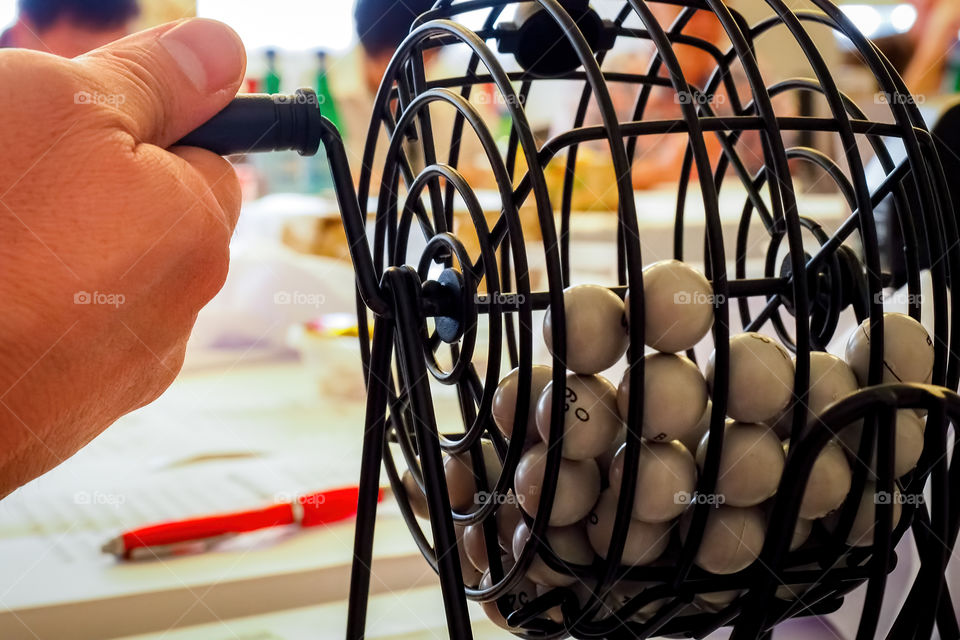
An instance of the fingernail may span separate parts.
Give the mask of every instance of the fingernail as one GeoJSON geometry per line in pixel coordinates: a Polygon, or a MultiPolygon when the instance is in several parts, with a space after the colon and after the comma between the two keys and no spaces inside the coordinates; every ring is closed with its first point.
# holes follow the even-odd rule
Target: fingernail
{"type": "Polygon", "coordinates": [[[244,50],[238,35],[231,29],[222,23],[206,19],[191,19],[176,27],[162,35],[159,42],[170,54],[193,85],[201,92],[214,93],[237,82],[243,71],[244,50]]]}

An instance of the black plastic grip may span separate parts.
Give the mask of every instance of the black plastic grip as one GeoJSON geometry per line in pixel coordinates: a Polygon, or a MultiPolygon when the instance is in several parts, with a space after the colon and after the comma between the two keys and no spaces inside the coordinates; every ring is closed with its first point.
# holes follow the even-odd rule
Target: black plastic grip
{"type": "Polygon", "coordinates": [[[304,156],[311,156],[317,153],[325,134],[325,129],[317,95],[311,89],[299,89],[293,95],[241,94],[210,120],[180,140],[177,144],[199,147],[224,155],[259,152],[294,150],[304,156]]]}

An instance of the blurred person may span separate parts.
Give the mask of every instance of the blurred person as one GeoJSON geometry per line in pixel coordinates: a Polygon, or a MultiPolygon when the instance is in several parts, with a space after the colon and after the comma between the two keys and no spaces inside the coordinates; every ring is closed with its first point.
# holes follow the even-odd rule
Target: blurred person
{"type": "MultiPolygon", "coordinates": [[[[354,11],[355,26],[360,45],[358,53],[362,85],[353,95],[339,95],[340,108],[347,135],[346,145],[355,179],[359,176],[360,165],[363,155],[376,95],[391,60],[402,42],[410,32],[417,17],[433,7],[435,0],[357,0],[354,11]]],[[[474,186],[493,186],[491,173],[478,140],[467,125],[464,130],[458,168],[474,186]]],[[[438,156],[444,158],[449,149],[456,110],[452,106],[435,103],[429,106],[438,156]]],[[[486,86],[478,86],[474,88],[472,105],[481,115],[493,131],[496,126],[496,111],[486,86]]],[[[373,168],[373,185],[379,184],[389,137],[382,130],[378,138],[377,152],[373,168]]],[[[404,148],[408,159],[415,172],[423,168],[421,141],[406,141],[404,148]]],[[[431,49],[422,53],[427,77],[434,77],[441,63],[438,49],[431,49]]]]}
{"type": "Polygon", "coordinates": [[[376,93],[391,59],[404,38],[408,35],[415,20],[418,16],[432,8],[435,0],[357,0],[354,12],[355,26],[363,55],[362,63],[365,86],[372,95],[376,93]]]}
{"type": "Polygon", "coordinates": [[[139,13],[138,0],[18,0],[19,15],[15,23],[0,35],[0,47],[32,49],[72,58],[122,38],[130,33],[132,23],[139,13]]]}
{"type": "MultiPolygon", "coordinates": [[[[342,118],[347,134],[346,145],[357,179],[373,108],[374,100],[382,79],[393,56],[403,39],[408,35],[417,16],[431,8],[434,0],[357,0],[354,9],[355,28],[359,41],[357,56],[361,82],[350,95],[337,95],[342,118]]],[[[378,149],[385,152],[387,139],[381,134],[378,149]]],[[[427,54],[429,59],[435,55],[431,52],[427,54]]]]}

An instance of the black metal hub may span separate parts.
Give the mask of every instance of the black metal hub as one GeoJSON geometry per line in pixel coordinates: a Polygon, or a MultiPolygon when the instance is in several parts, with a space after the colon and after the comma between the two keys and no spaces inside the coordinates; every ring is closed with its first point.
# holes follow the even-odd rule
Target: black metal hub
{"type": "Polygon", "coordinates": [[[463,337],[465,330],[464,318],[468,317],[471,303],[469,293],[466,288],[463,274],[455,268],[446,268],[436,280],[428,281],[423,284],[423,297],[425,306],[429,307],[436,313],[434,318],[437,336],[444,342],[450,344],[456,343],[463,337]]]}

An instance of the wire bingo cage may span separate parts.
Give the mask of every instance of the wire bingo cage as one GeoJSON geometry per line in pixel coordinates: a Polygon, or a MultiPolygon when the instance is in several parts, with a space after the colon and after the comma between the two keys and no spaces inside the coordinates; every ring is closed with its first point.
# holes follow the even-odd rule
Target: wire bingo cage
{"type": "Polygon", "coordinates": [[[188,141],[221,151],[292,148],[309,155],[326,146],[356,273],[362,356],[368,394],[347,638],[364,638],[381,467],[385,471],[413,537],[438,575],[450,638],[472,638],[467,600],[479,601],[517,636],[531,638],[703,637],[726,625],[736,640],[766,637],[786,618],[835,612],[852,589],[866,585],[857,638],[876,636],[887,577],[897,564],[897,545],[909,529],[921,563],[887,637],[960,637],[944,574],[960,526],[955,467],[948,464],[948,432],[960,416],[957,306],[947,292],[960,267],[960,240],[943,170],[921,115],[902,80],[880,51],[828,0],[811,0],[800,10],[780,0],[755,0],[770,16],[754,24],[720,0],[633,0],[589,6],[586,0],[440,0],[414,24],[389,65],[377,97],[356,191],[339,135],[304,91],[288,99],[241,98],[188,141]],[[710,285],[711,400],[693,493],[658,562],[626,562],[636,501],[648,488],[636,482],[651,454],[642,427],[646,407],[665,400],[646,396],[648,296],[632,171],[644,141],[666,135],[685,137],[673,226],[673,259],[700,265],[710,285]],[[629,379],[621,387],[625,428],[619,493],[612,498],[604,554],[571,563],[549,544],[551,519],[570,489],[562,485],[570,339],[571,219],[576,186],[592,168],[577,161],[589,148],[604,157],[616,195],[616,256],[609,290],[626,300],[629,379]],[[706,570],[702,560],[718,495],[737,338],[731,327],[765,334],[795,354],[791,408],[782,426],[791,441],[775,495],[767,501],[753,555],[734,571],[706,570]],[[902,316],[885,314],[883,290],[892,284],[883,268],[875,210],[886,201],[902,236],[909,318],[926,324],[931,367],[925,379],[892,378],[902,316]],[[855,425],[854,459],[877,462],[851,465],[850,491],[833,512],[829,531],[818,523],[804,545],[793,545],[807,485],[821,455],[855,425]],[[844,322],[863,325],[862,387],[813,417],[811,362],[822,356],[844,322]],[[815,43],[821,33],[840,34],[878,84],[884,115],[872,119],[840,87],[815,43]],[[534,437],[524,409],[537,406],[536,374],[551,382],[537,509],[517,509],[517,470],[534,437]],[[562,82],[577,104],[570,127],[550,137],[535,136],[524,106],[546,85],[562,82]],[[797,178],[801,168],[832,185],[850,210],[838,224],[823,226],[805,213],[797,178]],[[774,37],[800,51],[811,76],[764,82],[757,48],[774,37]],[[915,468],[896,472],[899,417],[907,409],[927,420],[915,468]],[[465,460],[480,501],[452,507],[445,468],[450,459],[465,460]],[[491,207],[461,163],[469,139],[481,150],[496,196],[491,207]],[[506,437],[492,415],[498,384],[513,369],[517,409],[506,437]],[[479,535],[488,571],[481,583],[463,558],[463,531],[468,525],[479,535]],[[640,43],[653,53],[645,68],[613,68],[615,51],[640,43]],[[539,314],[549,308],[549,368],[534,371],[539,314]],[[465,69],[439,73],[424,62],[437,50],[464,51],[465,69]],[[711,60],[712,72],[701,80],[681,64],[681,49],[696,50],[711,60]],[[690,24],[705,15],[722,27],[724,46],[699,36],[690,24]],[[784,115],[783,105],[800,95],[819,106],[824,115],[784,115]],[[743,200],[740,218],[725,226],[719,196],[728,192],[743,200]],[[535,565],[565,579],[531,592],[526,576],[535,565]],[[454,397],[463,423],[458,428],[435,408],[442,394],[454,397]],[[851,529],[863,526],[862,496],[874,498],[865,515],[873,540],[851,542],[851,529]],[[527,531],[519,546],[503,539],[502,523],[520,520],[527,531]],[[673,96],[674,117],[650,116],[657,93],[673,96]],[[813,133],[830,136],[835,155],[800,144],[813,133]],[[499,133],[477,106],[492,99],[503,114],[499,133]],[[750,249],[763,246],[762,273],[748,273],[750,249]],[[864,168],[869,153],[885,174],[872,184],[864,168]],[[561,164],[560,190],[551,190],[550,161],[561,164]],[[249,124],[260,103],[261,130],[249,124]],[[932,280],[932,291],[922,294],[921,275],[932,280]],[[626,110],[613,97],[631,95],[626,110]]]}

